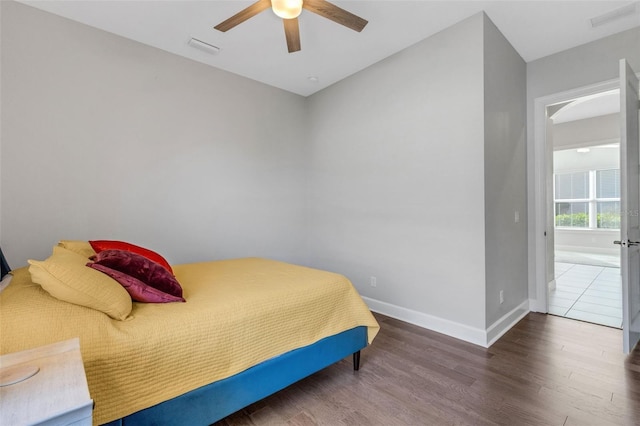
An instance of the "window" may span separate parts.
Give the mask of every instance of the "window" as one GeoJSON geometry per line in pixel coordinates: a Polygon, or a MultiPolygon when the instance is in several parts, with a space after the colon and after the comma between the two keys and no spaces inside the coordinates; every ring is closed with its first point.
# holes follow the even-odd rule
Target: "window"
{"type": "Polygon", "coordinates": [[[589,212],[588,203],[584,202],[556,202],[556,226],[573,227],[589,227],[589,212]]]}
{"type": "Polygon", "coordinates": [[[555,177],[555,204],[556,226],[571,227],[589,227],[589,172],[576,172],[574,173],[557,174],[555,177]]]}
{"type": "Polygon", "coordinates": [[[556,174],[554,178],[555,220],[555,226],[560,227],[612,229],[620,229],[620,174],[619,169],[609,169],[607,170],[595,170],[556,174]]]}
{"type": "Polygon", "coordinates": [[[596,201],[597,223],[597,228],[619,229],[620,225],[620,172],[617,168],[610,170],[602,170],[596,171],[596,201]]]}
{"type": "Polygon", "coordinates": [[[556,174],[556,199],[588,199],[589,195],[589,172],[575,172],[577,173],[556,174]]]}

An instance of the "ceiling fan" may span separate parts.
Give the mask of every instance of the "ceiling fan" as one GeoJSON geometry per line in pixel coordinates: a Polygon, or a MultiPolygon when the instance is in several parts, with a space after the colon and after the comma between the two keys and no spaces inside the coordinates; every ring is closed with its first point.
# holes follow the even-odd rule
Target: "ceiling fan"
{"type": "Polygon", "coordinates": [[[275,14],[283,19],[285,34],[289,53],[295,52],[301,50],[300,40],[298,18],[303,8],[351,29],[360,32],[367,25],[368,21],[345,10],[325,0],[258,0],[258,1],[217,25],[214,28],[220,31],[225,32],[231,29],[250,18],[271,7],[275,14]]]}

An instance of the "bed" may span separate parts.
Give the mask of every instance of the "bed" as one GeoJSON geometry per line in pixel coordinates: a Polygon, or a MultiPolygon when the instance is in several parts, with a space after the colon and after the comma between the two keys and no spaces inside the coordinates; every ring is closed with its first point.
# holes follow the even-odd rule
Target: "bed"
{"type": "MultiPolygon", "coordinates": [[[[246,258],[177,265],[171,265],[176,279],[182,287],[185,303],[131,303],[131,310],[125,317],[73,303],[55,297],[41,285],[32,265],[14,270],[11,282],[0,294],[0,354],[11,353],[79,336],[90,393],[95,403],[94,424],[119,425],[208,425],[305,377],[347,357],[353,357],[355,370],[359,365],[359,351],[372,342],[380,327],[348,279],[341,275],[263,258],[246,258]]],[[[100,273],[90,268],[84,268],[92,273],[100,273]]]]}

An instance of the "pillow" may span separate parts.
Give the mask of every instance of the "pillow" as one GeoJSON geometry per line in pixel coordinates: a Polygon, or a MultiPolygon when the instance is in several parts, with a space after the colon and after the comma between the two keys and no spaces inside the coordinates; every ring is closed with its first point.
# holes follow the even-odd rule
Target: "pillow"
{"type": "Polygon", "coordinates": [[[28,260],[31,277],[33,282],[41,285],[44,290],[57,299],[103,312],[112,318],[120,320],[126,319],[132,309],[131,297],[119,283],[107,276],[86,266],[87,260],[83,256],[61,247],[55,246],[52,255],[44,261],[28,260]]]}
{"type": "Polygon", "coordinates": [[[86,258],[89,258],[97,253],[92,247],[88,241],[70,240],[62,240],[58,242],[58,246],[62,247],[71,251],[79,254],[86,258]]]}
{"type": "Polygon", "coordinates": [[[168,271],[158,263],[154,262],[143,256],[132,252],[121,250],[104,250],[95,255],[92,260],[99,264],[123,273],[135,278],[152,287],[176,297],[182,297],[182,288],[175,277],[168,271]]]}
{"type": "Polygon", "coordinates": [[[163,266],[168,271],[173,275],[173,270],[167,261],[159,254],[151,250],[136,245],[121,241],[101,240],[96,240],[92,241],[88,241],[97,254],[105,250],[122,250],[132,252],[138,254],[163,266]]]}
{"type": "Polygon", "coordinates": [[[135,278],[124,273],[97,263],[88,263],[86,265],[107,275],[120,283],[129,294],[133,300],[137,302],[156,303],[185,302],[184,298],[171,295],[150,286],[135,278]]]}

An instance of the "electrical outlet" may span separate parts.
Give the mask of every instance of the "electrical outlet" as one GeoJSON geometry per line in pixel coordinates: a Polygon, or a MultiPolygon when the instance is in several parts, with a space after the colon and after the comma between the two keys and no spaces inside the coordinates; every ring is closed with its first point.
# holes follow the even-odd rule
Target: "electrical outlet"
{"type": "Polygon", "coordinates": [[[499,303],[502,304],[504,303],[504,291],[502,290],[500,290],[499,295],[499,303]]]}
{"type": "Polygon", "coordinates": [[[377,287],[377,281],[376,277],[372,276],[370,278],[370,283],[371,287],[377,287]]]}

